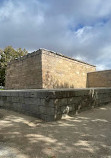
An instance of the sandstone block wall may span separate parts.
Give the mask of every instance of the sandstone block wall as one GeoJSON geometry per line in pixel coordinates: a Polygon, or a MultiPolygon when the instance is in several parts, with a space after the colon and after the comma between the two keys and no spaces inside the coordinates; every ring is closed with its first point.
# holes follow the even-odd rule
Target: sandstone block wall
{"type": "Polygon", "coordinates": [[[42,87],[42,79],[41,62],[41,52],[38,50],[37,52],[29,54],[23,57],[13,61],[10,63],[8,65],[6,73],[6,77],[5,88],[8,89],[36,89],[34,88],[41,89],[42,87]]]}
{"type": "Polygon", "coordinates": [[[29,54],[19,59],[13,61],[8,65],[6,75],[6,89],[34,89],[61,88],[84,88],[86,87],[87,77],[87,73],[90,72],[95,71],[95,66],[79,61],[73,59],[54,52],[43,49],[40,49],[37,51],[29,54]]]}
{"type": "Polygon", "coordinates": [[[100,71],[88,73],[87,78],[87,87],[111,87],[111,70],[106,70],[104,71],[100,71]]]}
{"type": "Polygon", "coordinates": [[[0,91],[0,107],[7,109],[13,110],[18,112],[37,117],[46,121],[53,121],[61,119],[63,114],[67,114],[72,116],[77,113],[79,113],[84,110],[92,109],[92,108],[111,103],[111,89],[109,88],[105,89],[95,89],[91,88],[92,89],[68,89],[62,90],[64,89],[52,90],[10,90],[0,91]]]}
{"type": "Polygon", "coordinates": [[[42,74],[43,84],[43,88],[84,88],[86,87],[87,73],[90,72],[95,71],[95,67],[89,64],[86,64],[86,63],[71,59],[71,58],[66,57],[62,55],[47,51],[48,50],[42,50],[42,74]]]}

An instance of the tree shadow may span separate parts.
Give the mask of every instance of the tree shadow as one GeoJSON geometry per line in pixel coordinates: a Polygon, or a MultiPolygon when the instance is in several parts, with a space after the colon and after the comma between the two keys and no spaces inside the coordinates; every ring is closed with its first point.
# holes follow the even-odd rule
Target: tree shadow
{"type": "Polygon", "coordinates": [[[19,150],[25,157],[38,158],[50,158],[55,156],[57,158],[71,157],[74,158],[87,158],[94,157],[98,158],[107,157],[111,155],[111,139],[110,141],[111,134],[110,129],[111,131],[111,108],[109,104],[108,106],[104,106],[100,108],[91,110],[92,111],[86,111],[74,117],[65,116],[62,120],[56,122],[52,122],[48,123],[38,119],[20,114],[11,111],[7,111],[3,109],[0,109],[0,113],[4,116],[0,120],[0,144],[2,143],[11,147],[19,150]]]}
{"type": "Polygon", "coordinates": [[[51,71],[47,71],[46,73],[43,81],[45,88],[54,88],[52,89],[61,88],[74,88],[74,84],[70,83],[70,79],[69,82],[67,79],[67,82],[63,80],[63,77],[61,76],[60,75],[58,80],[58,76],[52,76],[50,72],[51,71]]]}

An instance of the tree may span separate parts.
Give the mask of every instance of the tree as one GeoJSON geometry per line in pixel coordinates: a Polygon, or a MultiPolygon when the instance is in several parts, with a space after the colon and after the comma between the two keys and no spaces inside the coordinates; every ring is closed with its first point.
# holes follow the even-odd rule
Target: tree
{"type": "Polygon", "coordinates": [[[8,47],[4,48],[4,50],[0,49],[0,86],[3,85],[1,86],[5,86],[5,73],[7,65],[10,61],[15,59],[16,58],[22,57],[23,56],[27,54],[28,53],[25,48],[24,50],[23,48],[23,50],[20,48],[19,47],[16,51],[12,46],[6,46],[8,47]]]}

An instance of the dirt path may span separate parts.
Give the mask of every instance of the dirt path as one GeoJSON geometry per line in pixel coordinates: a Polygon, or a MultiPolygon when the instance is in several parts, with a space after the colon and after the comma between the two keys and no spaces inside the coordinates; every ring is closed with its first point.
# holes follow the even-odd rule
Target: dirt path
{"type": "Polygon", "coordinates": [[[50,123],[46,123],[32,117],[27,116],[14,112],[8,111],[1,109],[0,112],[0,158],[111,158],[111,103],[110,105],[101,107],[101,108],[83,112],[75,117],[64,117],[61,121],[50,123]]]}

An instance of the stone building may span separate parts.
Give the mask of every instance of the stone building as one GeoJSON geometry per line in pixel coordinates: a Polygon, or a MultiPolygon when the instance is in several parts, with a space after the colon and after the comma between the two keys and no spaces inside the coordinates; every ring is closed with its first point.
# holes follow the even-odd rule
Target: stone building
{"type": "Polygon", "coordinates": [[[40,49],[36,51],[18,59],[10,62],[7,67],[6,76],[6,89],[34,89],[63,88],[86,88],[87,80],[87,73],[96,71],[96,67],[90,64],[74,59],[52,51],[49,51],[44,49],[40,49]]]}

